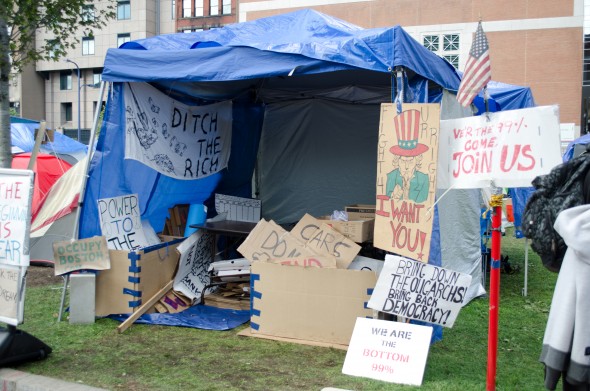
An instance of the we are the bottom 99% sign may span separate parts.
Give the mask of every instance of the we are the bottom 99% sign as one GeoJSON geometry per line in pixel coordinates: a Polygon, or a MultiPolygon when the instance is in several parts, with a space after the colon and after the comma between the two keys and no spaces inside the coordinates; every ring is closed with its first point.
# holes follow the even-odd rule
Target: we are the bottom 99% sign
{"type": "Polygon", "coordinates": [[[365,377],[395,383],[415,385],[421,385],[432,334],[432,327],[418,325],[406,323],[364,318],[357,318],[343,367],[342,373],[354,376],[365,377]]]}

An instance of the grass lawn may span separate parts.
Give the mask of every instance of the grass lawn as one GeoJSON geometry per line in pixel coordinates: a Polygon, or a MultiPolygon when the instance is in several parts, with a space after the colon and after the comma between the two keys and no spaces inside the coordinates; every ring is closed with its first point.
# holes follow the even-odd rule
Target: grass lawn
{"type": "MultiPolygon", "coordinates": [[[[52,347],[53,352],[47,359],[14,366],[18,370],[112,390],[320,390],[326,386],[353,390],[404,390],[418,388],[345,375],[341,373],[346,351],[250,338],[236,335],[248,324],[230,331],[212,331],[188,328],[146,325],[134,325],[121,335],[116,332],[118,322],[108,319],[101,319],[90,325],[70,325],[67,320],[57,321],[62,285],[27,288],[25,304],[25,322],[17,328],[30,333],[52,347]]],[[[510,264],[520,266],[520,271],[514,274],[501,274],[500,314],[496,390],[543,390],[543,367],[538,361],[550,304],[557,275],[546,270],[534,252],[529,251],[528,297],[521,295],[524,284],[524,239],[514,239],[512,229],[508,229],[502,240],[502,254],[510,256],[510,264]]],[[[421,390],[485,390],[486,382],[489,301],[487,296],[474,300],[462,309],[452,329],[443,329],[443,340],[431,346],[421,390]]]]}

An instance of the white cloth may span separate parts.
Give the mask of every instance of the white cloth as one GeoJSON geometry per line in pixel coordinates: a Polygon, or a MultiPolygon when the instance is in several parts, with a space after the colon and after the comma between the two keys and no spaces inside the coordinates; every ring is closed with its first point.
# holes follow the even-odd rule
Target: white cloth
{"type": "Polygon", "coordinates": [[[569,383],[575,385],[590,385],[590,205],[586,204],[564,210],[558,216],[553,227],[563,238],[568,247],[559,274],[555,289],[543,342],[543,348],[540,360],[546,367],[546,377],[545,382],[546,388],[554,390],[561,374],[565,372],[565,380],[569,383]]]}

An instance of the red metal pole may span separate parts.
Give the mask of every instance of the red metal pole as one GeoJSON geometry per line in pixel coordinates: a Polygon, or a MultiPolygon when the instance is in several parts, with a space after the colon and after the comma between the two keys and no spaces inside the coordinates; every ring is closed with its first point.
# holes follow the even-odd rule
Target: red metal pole
{"type": "Polygon", "coordinates": [[[490,293],[489,316],[488,343],[488,357],[486,391],[495,391],[498,336],[499,291],[500,289],[500,274],[501,252],[501,229],[502,211],[501,200],[499,205],[493,203],[491,254],[490,275],[490,293]]]}

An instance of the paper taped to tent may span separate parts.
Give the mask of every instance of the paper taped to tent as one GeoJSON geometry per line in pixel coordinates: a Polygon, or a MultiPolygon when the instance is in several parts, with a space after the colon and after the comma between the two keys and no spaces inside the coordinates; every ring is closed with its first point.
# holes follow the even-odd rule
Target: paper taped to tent
{"type": "MultiPolygon", "coordinates": [[[[356,204],[375,205],[381,103],[432,103],[440,105],[440,120],[473,116],[474,112],[459,105],[455,97],[461,78],[452,65],[423,47],[399,26],[375,29],[365,29],[311,10],[295,12],[188,34],[163,35],[125,43],[120,48],[107,50],[102,79],[109,84],[108,100],[97,146],[90,163],[79,217],[79,238],[87,238],[102,234],[98,200],[118,200],[132,194],[139,204],[126,206],[141,211],[141,216],[158,234],[164,230],[171,209],[178,205],[206,205],[209,219],[215,216],[214,194],[260,199],[262,217],[276,225],[291,227],[307,214],[320,217],[356,204]]],[[[439,199],[434,212],[428,263],[472,275],[466,302],[485,293],[482,278],[480,223],[481,196],[479,190],[461,189],[449,191],[439,199]]],[[[516,86],[501,85],[495,102],[493,91],[490,106],[492,111],[534,104],[530,92],[516,86]]],[[[476,97],[475,105],[482,107],[482,97],[476,97]]]]}

